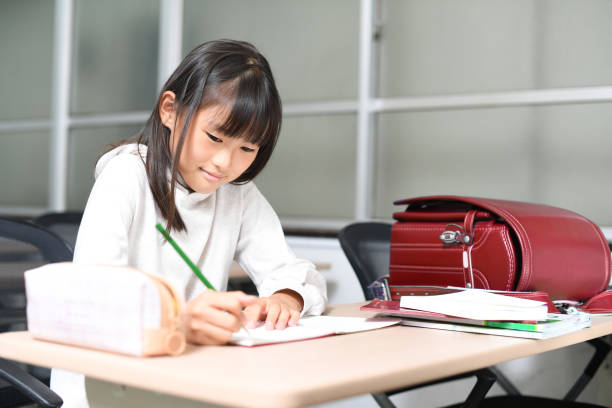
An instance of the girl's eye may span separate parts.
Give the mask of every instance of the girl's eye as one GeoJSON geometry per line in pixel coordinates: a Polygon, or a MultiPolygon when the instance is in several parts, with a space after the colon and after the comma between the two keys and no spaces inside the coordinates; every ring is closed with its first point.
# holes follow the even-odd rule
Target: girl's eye
{"type": "Polygon", "coordinates": [[[215,142],[221,142],[223,141],[219,138],[209,133],[206,133],[211,140],[215,142]]]}
{"type": "Polygon", "coordinates": [[[256,150],[253,148],[251,148],[244,146],[240,148],[242,149],[242,150],[246,152],[253,152],[256,150]]]}

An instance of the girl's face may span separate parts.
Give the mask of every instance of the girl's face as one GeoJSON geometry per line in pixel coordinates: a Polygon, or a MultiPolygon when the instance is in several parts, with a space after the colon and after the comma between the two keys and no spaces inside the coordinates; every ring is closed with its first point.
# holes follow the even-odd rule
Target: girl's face
{"type": "MultiPolygon", "coordinates": [[[[224,184],[233,181],[246,171],[256,158],[259,147],[240,138],[226,136],[217,130],[228,112],[220,107],[213,107],[198,110],[194,116],[185,138],[179,162],[178,169],[185,183],[194,191],[205,194],[211,193],[224,184]]],[[[176,128],[168,126],[171,130],[170,143],[170,151],[174,154],[183,124],[179,118],[176,128]]]]}

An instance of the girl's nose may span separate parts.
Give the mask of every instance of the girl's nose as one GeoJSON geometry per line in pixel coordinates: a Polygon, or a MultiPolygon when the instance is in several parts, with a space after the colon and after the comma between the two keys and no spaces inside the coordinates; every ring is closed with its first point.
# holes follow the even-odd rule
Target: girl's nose
{"type": "Polygon", "coordinates": [[[227,168],[231,165],[232,159],[232,153],[230,149],[226,149],[222,148],[223,149],[219,149],[213,157],[213,163],[218,167],[222,169],[226,169],[227,168]]]}

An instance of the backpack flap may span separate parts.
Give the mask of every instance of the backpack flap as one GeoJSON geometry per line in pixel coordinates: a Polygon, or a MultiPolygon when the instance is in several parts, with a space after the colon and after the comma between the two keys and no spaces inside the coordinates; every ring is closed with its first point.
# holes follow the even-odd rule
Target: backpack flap
{"type": "MultiPolygon", "coordinates": [[[[544,205],[512,201],[460,196],[430,196],[396,201],[395,205],[408,205],[406,211],[395,215],[399,225],[406,216],[404,213],[428,213],[430,218],[437,212],[446,215],[451,212],[461,213],[471,208],[490,213],[496,224],[508,226],[518,265],[514,288],[501,290],[532,291],[547,291],[552,299],[586,300],[607,289],[610,278],[610,251],[606,240],[598,226],[583,216],[567,210],[544,205]]],[[[499,257],[500,251],[487,250],[488,255],[482,255],[492,262],[497,262],[498,267],[507,271],[508,257],[499,257]]],[[[396,233],[392,238],[392,249],[395,242],[401,235],[396,233]]],[[[474,254],[473,263],[475,269],[479,267],[474,254]]],[[[475,239],[473,254],[477,248],[475,239]]],[[[392,275],[389,284],[394,284],[392,275]]],[[[423,251],[423,257],[429,256],[423,251]]]]}

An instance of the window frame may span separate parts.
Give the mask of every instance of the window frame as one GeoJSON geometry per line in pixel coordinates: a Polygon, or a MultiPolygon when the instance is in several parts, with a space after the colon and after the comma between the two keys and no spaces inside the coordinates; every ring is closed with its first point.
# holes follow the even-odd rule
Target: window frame
{"type": "MultiPolygon", "coordinates": [[[[320,219],[309,217],[281,217],[283,226],[290,229],[313,230],[337,230],[351,222],[373,219],[374,209],[373,204],[376,135],[375,125],[376,115],[384,112],[436,110],[497,107],[612,102],[612,86],[601,86],[528,90],[412,97],[377,98],[374,86],[377,77],[379,32],[380,28],[381,2],[376,0],[359,0],[360,16],[358,39],[359,45],[358,97],[354,100],[339,99],[285,104],[282,111],[284,116],[302,116],[331,115],[341,113],[355,113],[357,118],[354,213],[343,219],[320,219]]],[[[112,125],[143,124],[150,113],[141,111],[86,115],[71,115],[69,110],[70,92],[71,59],[73,54],[74,0],[55,0],[53,55],[52,113],[49,120],[34,120],[0,121],[0,138],[3,133],[37,130],[47,130],[51,133],[50,150],[49,194],[47,206],[31,207],[0,206],[0,213],[31,216],[48,211],[67,211],[67,173],[70,130],[81,127],[112,125]]],[[[158,88],[180,62],[182,45],[184,5],[183,0],[160,0],[159,34],[158,88]]]]}

